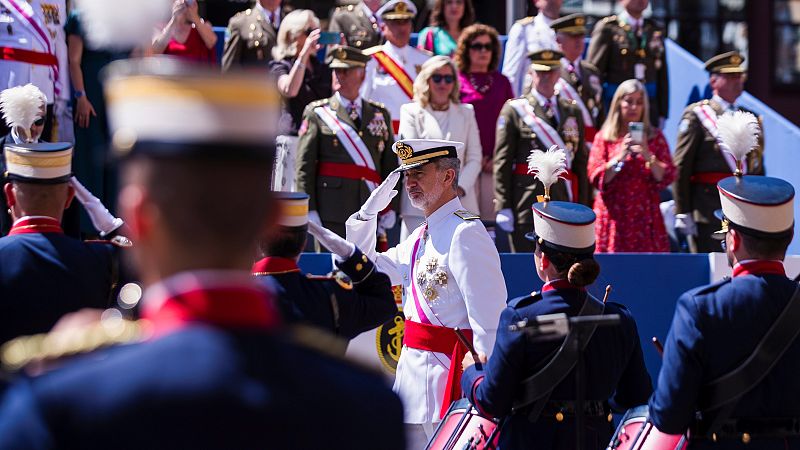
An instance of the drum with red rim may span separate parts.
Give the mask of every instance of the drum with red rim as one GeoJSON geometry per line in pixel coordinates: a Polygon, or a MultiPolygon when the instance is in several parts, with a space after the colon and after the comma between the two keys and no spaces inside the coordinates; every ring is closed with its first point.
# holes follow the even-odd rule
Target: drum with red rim
{"type": "Polygon", "coordinates": [[[496,450],[500,429],[500,420],[484,417],[478,411],[467,399],[462,399],[456,402],[452,403],[445,416],[436,429],[425,450],[449,450],[454,449],[463,450],[496,450]]]}
{"type": "Polygon", "coordinates": [[[648,420],[648,405],[643,405],[628,410],[620,422],[607,450],[685,450],[689,441],[688,432],[681,435],[672,435],[661,432],[648,420]]]}

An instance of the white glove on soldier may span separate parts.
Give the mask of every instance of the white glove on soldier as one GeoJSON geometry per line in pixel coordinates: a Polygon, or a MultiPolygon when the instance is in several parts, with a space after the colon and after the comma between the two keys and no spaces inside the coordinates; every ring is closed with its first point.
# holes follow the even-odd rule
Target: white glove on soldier
{"type": "Polygon", "coordinates": [[[392,172],[377,188],[373,190],[369,197],[362,206],[357,214],[360,220],[370,220],[387,207],[391,201],[398,193],[394,188],[400,177],[400,172],[392,172]]]}
{"type": "Polygon", "coordinates": [[[75,196],[85,209],[95,229],[99,231],[101,236],[106,236],[124,224],[122,219],[114,217],[102,203],[90,192],[73,176],[70,180],[70,183],[73,187],[75,191],[75,196]]]}
{"type": "Polygon", "coordinates": [[[352,256],[355,250],[355,245],[352,243],[342,238],[335,233],[313,222],[309,221],[308,226],[308,232],[323,246],[336,255],[338,259],[342,261],[347,259],[352,256]]]}
{"type": "Polygon", "coordinates": [[[697,227],[690,214],[675,214],[675,224],[674,226],[676,230],[680,230],[684,235],[689,236],[687,235],[697,236],[697,227]]]}
{"type": "Polygon", "coordinates": [[[510,233],[514,231],[514,219],[513,214],[510,208],[506,208],[501,210],[497,213],[495,221],[496,221],[497,226],[507,233],[510,233]]]}

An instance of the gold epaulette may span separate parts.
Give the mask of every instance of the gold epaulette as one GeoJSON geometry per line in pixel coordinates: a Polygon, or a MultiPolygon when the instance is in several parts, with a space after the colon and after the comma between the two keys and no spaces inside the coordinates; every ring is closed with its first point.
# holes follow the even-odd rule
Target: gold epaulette
{"type": "Polygon", "coordinates": [[[518,23],[522,25],[527,25],[533,22],[535,18],[535,16],[529,16],[525,17],[516,21],[515,23],[518,23]]]}
{"type": "Polygon", "coordinates": [[[386,108],[385,104],[377,101],[371,100],[367,100],[367,102],[373,106],[383,109],[387,109],[386,108]]]}
{"type": "Polygon", "coordinates": [[[364,50],[362,50],[362,53],[366,55],[370,55],[370,56],[378,52],[383,50],[383,46],[381,45],[377,45],[364,50]]]}
{"type": "Polygon", "coordinates": [[[474,213],[467,210],[458,210],[454,212],[456,216],[464,220],[473,220],[480,219],[479,215],[474,213]]]}
{"type": "Polygon", "coordinates": [[[115,316],[102,319],[98,322],[78,328],[65,329],[37,335],[19,337],[5,343],[0,349],[0,360],[4,368],[9,371],[16,371],[36,361],[52,361],[69,356],[88,353],[99,349],[116,345],[138,342],[146,339],[152,335],[152,328],[149,321],[143,320],[132,321],[115,316]]]}
{"type": "Polygon", "coordinates": [[[600,19],[599,23],[603,25],[610,23],[615,22],[619,19],[617,15],[610,15],[600,19]]]}

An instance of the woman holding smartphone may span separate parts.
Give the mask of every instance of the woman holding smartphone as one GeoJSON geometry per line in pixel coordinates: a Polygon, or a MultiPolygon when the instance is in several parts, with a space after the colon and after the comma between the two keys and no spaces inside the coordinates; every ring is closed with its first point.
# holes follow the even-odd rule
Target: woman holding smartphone
{"type": "Polygon", "coordinates": [[[589,180],[597,191],[593,208],[597,216],[596,229],[597,252],[669,252],[669,242],[659,207],[659,192],[670,184],[675,176],[675,169],[671,159],[668,145],[660,130],[651,126],[645,118],[649,117],[649,106],[645,89],[640,81],[632,79],[620,84],[613,97],[607,118],[594,140],[588,163],[589,180]]]}

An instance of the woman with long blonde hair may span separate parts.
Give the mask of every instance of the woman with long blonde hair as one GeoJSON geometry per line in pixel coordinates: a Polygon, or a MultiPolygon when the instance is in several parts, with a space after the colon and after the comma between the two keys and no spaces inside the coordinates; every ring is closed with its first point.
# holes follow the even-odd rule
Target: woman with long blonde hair
{"type": "Polygon", "coordinates": [[[670,184],[675,176],[675,169],[671,159],[668,145],[660,130],[650,125],[648,99],[644,85],[637,80],[631,79],[620,84],[613,97],[607,118],[596,136],[589,156],[588,167],[589,180],[597,192],[594,201],[594,210],[597,216],[596,227],[597,252],[669,252],[669,243],[659,207],[659,192],[670,184]]]}

